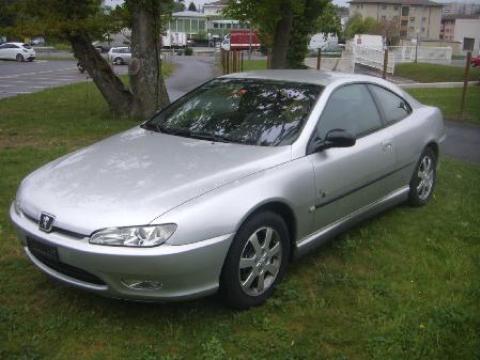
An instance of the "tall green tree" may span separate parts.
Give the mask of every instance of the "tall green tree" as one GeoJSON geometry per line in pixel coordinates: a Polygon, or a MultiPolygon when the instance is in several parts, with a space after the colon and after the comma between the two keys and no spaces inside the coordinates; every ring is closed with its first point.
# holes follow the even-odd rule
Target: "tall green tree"
{"type": "Polygon", "coordinates": [[[126,0],[122,9],[115,11],[103,7],[101,0],[23,0],[12,4],[16,13],[15,24],[11,30],[22,36],[31,36],[40,34],[66,40],[71,44],[75,56],[84,66],[108,104],[112,112],[123,116],[146,117],[168,104],[169,100],[161,70],[161,59],[160,55],[161,43],[162,19],[170,13],[173,5],[171,0],[126,0]],[[92,41],[103,37],[106,33],[119,31],[122,27],[129,27],[132,31],[131,39],[132,59],[129,68],[130,88],[126,87],[113,71],[109,64],[92,45],[92,41]]]}
{"type": "Polygon", "coordinates": [[[340,28],[340,23],[332,9],[331,0],[230,0],[224,12],[227,15],[240,20],[247,21],[258,31],[262,42],[271,48],[271,68],[277,69],[301,67],[307,50],[309,35],[318,32],[337,32],[340,28]]]}
{"type": "Polygon", "coordinates": [[[197,9],[197,8],[194,2],[190,2],[189,7],[188,5],[188,10],[191,11],[195,11],[196,13],[197,9]]]}

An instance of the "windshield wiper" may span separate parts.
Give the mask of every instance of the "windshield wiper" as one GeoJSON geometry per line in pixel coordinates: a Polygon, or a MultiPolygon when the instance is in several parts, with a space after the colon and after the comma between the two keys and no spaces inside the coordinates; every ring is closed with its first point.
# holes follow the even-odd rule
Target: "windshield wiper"
{"type": "Polygon", "coordinates": [[[213,134],[206,132],[192,132],[191,130],[184,128],[172,128],[166,127],[160,124],[155,124],[147,122],[141,125],[141,127],[150,130],[167,134],[199,139],[203,140],[207,140],[215,142],[223,142],[227,143],[234,142],[240,142],[226,136],[213,134]]]}

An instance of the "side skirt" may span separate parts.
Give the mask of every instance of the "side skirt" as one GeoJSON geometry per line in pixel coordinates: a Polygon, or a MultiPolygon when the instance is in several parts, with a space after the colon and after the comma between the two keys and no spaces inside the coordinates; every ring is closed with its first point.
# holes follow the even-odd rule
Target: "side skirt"
{"type": "Polygon", "coordinates": [[[298,258],[304,255],[323,244],[330,239],[352,227],[354,225],[379,213],[385,210],[401,203],[408,199],[409,186],[408,185],[394,191],[382,198],[351,213],[343,218],[336,221],[322,228],[298,241],[295,249],[294,258],[298,258]]]}

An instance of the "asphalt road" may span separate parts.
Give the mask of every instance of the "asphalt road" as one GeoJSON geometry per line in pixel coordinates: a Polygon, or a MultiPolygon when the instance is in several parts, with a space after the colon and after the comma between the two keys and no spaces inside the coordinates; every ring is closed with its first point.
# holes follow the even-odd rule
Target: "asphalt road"
{"type": "MultiPolygon", "coordinates": [[[[87,76],[78,72],[75,61],[38,61],[31,63],[21,63],[0,61],[0,98],[38,91],[50,87],[88,80],[87,76]]],[[[174,100],[206,81],[217,75],[212,57],[186,57],[176,56],[172,60],[176,65],[176,71],[167,79],[167,87],[170,99],[174,100]]],[[[480,164],[480,126],[447,122],[447,138],[442,147],[444,154],[460,159],[480,164]]],[[[115,71],[119,73],[127,73],[127,66],[115,66],[115,71]]]]}
{"type": "MultiPolygon", "coordinates": [[[[89,80],[87,74],[81,74],[76,67],[76,62],[70,60],[58,61],[37,60],[39,61],[19,63],[12,61],[0,61],[0,99],[21,94],[26,94],[42,90],[51,87],[60,86],[76,82],[89,80]]],[[[114,66],[115,71],[120,74],[127,73],[127,66],[114,66]]]]}

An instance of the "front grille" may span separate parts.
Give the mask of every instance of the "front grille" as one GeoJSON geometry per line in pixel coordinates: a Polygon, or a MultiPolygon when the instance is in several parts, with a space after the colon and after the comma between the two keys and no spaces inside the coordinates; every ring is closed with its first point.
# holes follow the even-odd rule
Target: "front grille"
{"type": "MultiPolygon", "coordinates": [[[[52,228],[52,232],[60,233],[61,234],[74,238],[78,239],[82,239],[88,236],[61,228],[60,228],[53,226],[52,228]]],[[[29,220],[38,225],[39,221],[39,220],[23,211],[23,215],[29,220]]]]}
{"type": "Polygon", "coordinates": [[[106,285],[104,281],[94,275],[76,267],[64,263],[58,260],[58,258],[53,254],[56,254],[56,248],[45,244],[34,239],[27,237],[27,245],[30,252],[35,258],[50,268],[58,272],[78,280],[97,285],[106,285]]]}

